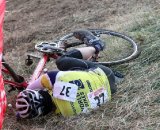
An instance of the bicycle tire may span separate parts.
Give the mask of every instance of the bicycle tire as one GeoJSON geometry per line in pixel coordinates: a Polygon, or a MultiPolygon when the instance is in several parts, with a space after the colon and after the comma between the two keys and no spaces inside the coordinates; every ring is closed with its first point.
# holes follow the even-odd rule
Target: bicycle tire
{"type": "MultiPolygon", "coordinates": [[[[130,37],[126,35],[115,31],[103,29],[87,29],[90,31],[95,35],[98,36],[104,34],[110,36],[112,36],[120,38],[123,40],[127,41],[128,44],[131,45],[131,46],[133,50],[133,52],[128,56],[124,58],[118,60],[108,61],[109,62],[105,61],[103,62],[97,61],[98,63],[106,66],[109,66],[122,64],[130,61],[131,60],[135,59],[140,53],[138,44],[130,37]]],[[[73,37],[73,33],[69,33],[69,34],[63,36],[59,39],[58,44],[60,44],[64,41],[72,37],[73,37]]],[[[99,52],[101,53],[105,52],[103,51],[99,52]]]]}
{"type": "Polygon", "coordinates": [[[9,63],[8,65],[4,59],[3,57],[2,60],[2,64],[5,69],[7,69],[7,70],[15,82],[19,83],[23,82],[21,78],[15,73],[17,72],[13,72],[15,71],[9,66],[9,63]]]}

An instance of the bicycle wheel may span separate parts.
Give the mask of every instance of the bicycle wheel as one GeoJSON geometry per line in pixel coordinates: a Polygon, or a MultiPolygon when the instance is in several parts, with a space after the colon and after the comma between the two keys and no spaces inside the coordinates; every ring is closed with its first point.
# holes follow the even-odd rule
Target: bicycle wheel
{"type": "MultiPolygon", "coordinates": [[[[90,31],[95,35],[99,37],[100,37],[100,39],[106,43],[106,46],[104,50],[100,52],[98,60],[98,63],[107,66],[116,65],[124,63],[129,61],[132,60],[138,56],[139,52],[138,46],[136,42],[130,37],[124,34],[117,32],[109,30],[103,29],[87,29],[90,31]]],[[[70,33],[60,38],[58,43],[61,44],[62,42],[67,40],[67,42],[69,41],[73,41],[76,39],[74,38],[73,37],[73,33],[70,33]]]]}

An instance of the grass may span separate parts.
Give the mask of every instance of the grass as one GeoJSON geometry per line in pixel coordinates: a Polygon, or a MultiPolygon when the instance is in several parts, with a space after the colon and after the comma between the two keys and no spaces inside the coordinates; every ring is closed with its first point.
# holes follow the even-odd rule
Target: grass
{"type": "MultiPolygon", "coordinates": [[[[115,30],[120,30],[126,34],[133,37],[140,46],[141,50],[140,56],[136,59],[130,62],[117,66],[111,67],[125,74],[125,79],[123,83],[118,86],[118,92],[113,96],[112,101],[104,105],[99,109],[88,114],[84,114],[68,118],[65,118],[61,116],[56,116],[52,113],[44,117],[36,119],[29,120],[15,121],[14,109],[9,109],[8,107],[4,124],[4,129],[24,130],[28,129],[49,130],[55,129],[62,130],[73,130],[71,129],[80,130],[144,130],[160,130],[160,48],[160,10],[149,11],[147,12],[138,10],[140,13],[135,12],[121,16],[115,17],[107,20],[110,22],[103,22],[98,24],[97,26],[104,27],[109,27],[115,30]],[[112,23],[112,19],[116,19],[114,24],[112,23]]],[[[28,70],[24,67],[23,68],[17,65],[23,66],[22,63],[17,62],[15,66],[18,66],[18,72],[24,74],[28,72],[29,74],[32,69],[28,70]]],[[[73,19],[83,23],[83,14],[79,12],[82,16],[73,15],[73,19]]],[[[14,94],[10,96],[8,102],[14,102],[14,94]]],[[[85,17],[87,21],[87,18],[92,22],[96,19],[93,17],[85,17]]],[[[73,23],[69,24],[68,20],[65,29],[70,28],[73,23]]],[[[16,53],[16,57],[23,59],[23,55],[16,53]]],[[[11,51],[10,56],[8,53],[8,59],[10,58],[13,53],[11,51]]],[[[23,46],[19,48],[23,51],[23,46]]],[[[117,43],[120,41],[116,41],[117,43]]],[[[115,55],[114,53],[111,55],[115,55]]],[[[76,26],[72,27],[75,28],[76,26]]]]}

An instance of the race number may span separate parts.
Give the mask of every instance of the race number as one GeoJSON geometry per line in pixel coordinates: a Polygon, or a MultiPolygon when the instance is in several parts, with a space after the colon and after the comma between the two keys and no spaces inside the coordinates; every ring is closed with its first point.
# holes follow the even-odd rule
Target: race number
{"type": "Polygon", "coordinates": [[[66,82],[57,82],[54,84],[53,91],[53,97],[64,100],[68,101],[75,102],[77,94],[78,88],[78,86],[74,84],[66,82]]]}
{"type": "Polygon", "coordinates": [[[93,92],[89,93],[88,94],[88,98],[90,102],[91,108],[94,108],[92,109],[99,107],[109,99],[107,91],[102,87],[103,88],[100,88],[97,90],[93,92]]]}

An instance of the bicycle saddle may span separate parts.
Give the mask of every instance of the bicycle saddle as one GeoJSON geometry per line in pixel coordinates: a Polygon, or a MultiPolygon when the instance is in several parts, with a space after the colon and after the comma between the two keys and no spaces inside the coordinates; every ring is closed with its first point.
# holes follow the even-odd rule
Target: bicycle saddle
{"type": "Polygon", "coordinates": [[[60,45],[54,42],[42,42],[40,43],[39,43],[35,45],[35,49],[43,53],[48,54],[59,53],[61,53],[65,50],[63,49],[58,46],[60,45]]]}

